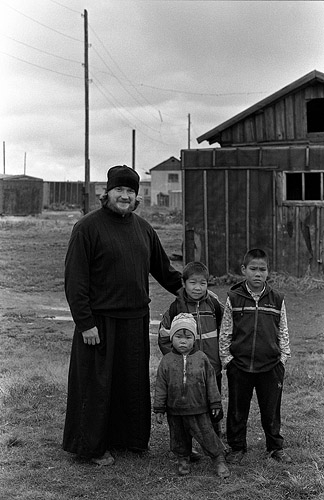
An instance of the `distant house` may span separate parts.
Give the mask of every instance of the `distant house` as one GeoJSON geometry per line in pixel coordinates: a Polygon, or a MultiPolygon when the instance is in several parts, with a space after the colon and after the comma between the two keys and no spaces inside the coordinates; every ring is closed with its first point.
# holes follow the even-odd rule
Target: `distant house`
{"type": "Polygon", "coordinates": [[[43,202],[43,179],[24,175],[10,175],[2,174],[0,177],[0,215],[6,215],[23,216],[40,214],[42,212],[43,202]]]}
{"type": "Polygon", "coordinates": [[[163,162],[150,169],[151,179],[151,205],[162,206],[181,209],[182,205],[182,200],[181,196],[182,190],[181,165],[180,161],[173,156],[163,162]]]}
{"type": "Polygon", "coordinates": [[[184,186],[184,221],[185,233],[184,256],[185,262],[196,259],[201,260],[208,265],[211,273],[218,276],[231,272],[239,273],[242,256],[250,247],[260,247],[266,250],[270,257],[272,269],[301,277],[308,271],[323,275],[324,260],[324,74],[314,70],[230,119],[203,134],[197,138],[198,143],[208,141],[210,145],[218,143],[219,147],[181,151],[184,186]]]}
{"type": "Polygon", "coordinates": [[[142,198],[141,202],[141,205],[146,207],[151,205],[151,180],[141,180],[140,182],[139,191],[138,195],[142,198]]]}

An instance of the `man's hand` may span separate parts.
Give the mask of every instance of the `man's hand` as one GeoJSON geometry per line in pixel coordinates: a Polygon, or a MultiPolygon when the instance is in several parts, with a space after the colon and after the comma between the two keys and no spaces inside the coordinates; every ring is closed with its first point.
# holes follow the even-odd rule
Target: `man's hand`
{"type": "Polygon", "coordinates": [[[83,339],[85,344],[94,345],[99,344],[100,342],[100,340],[97,327],[94,327],[90,329],[83,332],[82,333],[83,339]]]}
{"type": "Polygon", "coordinates": [[[163,413],[156,413],[156,421],[158,424],[162,424],[164,415],[163,413]]]}

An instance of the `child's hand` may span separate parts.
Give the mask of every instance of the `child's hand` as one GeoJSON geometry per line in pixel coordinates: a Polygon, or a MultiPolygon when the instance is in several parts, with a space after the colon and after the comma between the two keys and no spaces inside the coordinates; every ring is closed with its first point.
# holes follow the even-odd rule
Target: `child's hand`
{"type": "Polygon", "coordinates": [[[164,415],[163,413],[157,413],[156,416],[156,421],[158,424],[162,424],[164,415]]]}
{"type": "Polygon", "coordinates": [[[223,417],[223,410],[222,408],[220,409],[211,409],[210,412],[210,416],[212,421],[215,422],[219,422],[223,417]]]}

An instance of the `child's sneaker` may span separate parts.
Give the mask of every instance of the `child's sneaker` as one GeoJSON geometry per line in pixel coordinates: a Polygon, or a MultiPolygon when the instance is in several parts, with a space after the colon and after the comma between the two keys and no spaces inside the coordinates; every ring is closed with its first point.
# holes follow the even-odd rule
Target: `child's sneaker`
{"type": "Polygon", "coordinates": [[[226,478],[230,476],[230,472],[225,462],[224,456],[222,454],[220,455],[214,459],[215,467],[217,476],[222,478],[226,478]]]}
{"type": "Polygon", "coordinates": [[[181,476],[187,475],[191,472],[190,471],[189,457],[185,457],[183,458],[179,458],[178,461],[178,474],[181,476]]]}
{"type": "Polygon", "coordinates": [[[230,464],[236,465],[240,464],[243,458],[244,453],[243,450],[231,450],[233,451],[229,451],[226,455],[226,462],[230,464]]]}
{"type": "Polygon", "coordinates": [[[200,460],[202,457],[201,455],[197,450],[193,449],[190,455],[190,462],[194,462],[193,463],[200,461],[200,460]]]}
{"type": "Polygon", "coordinates": [[[270,452],[270,457],[277,461],[277,462],[286,463],[291,463],[292,461],[291,457],[282,449],[281,449],[270,452]]]}

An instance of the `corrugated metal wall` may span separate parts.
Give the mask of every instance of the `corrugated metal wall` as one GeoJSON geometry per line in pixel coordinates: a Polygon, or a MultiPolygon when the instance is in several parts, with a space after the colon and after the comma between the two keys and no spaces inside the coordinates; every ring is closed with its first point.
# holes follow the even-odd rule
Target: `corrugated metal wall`
{"type": "MultiPolygon", "coordinates": [[[[74,182],[70,181],[65,182],[53,181],[51,182],[44,182],[44,208],[60,205],[64,205],[68,207],[83,207],[83,192],[84,182],[74,182]]],[[[96,200],[95,183],[90,183],[90,205],[92,209],[100,206],[100,202],[96,200]]]]}
{"type": "Polygon", "coordinates": [[[272,261],[274,257],[274,215],[273,208],[274,174],[272,170],[249,169],[235,168],[229,169],[221,168],[205,170],[190,170],[185,172],[184,216],[185,220],[185,261],[200,260],[207,264],[212,275],[219,276],[230,272],[239,273],[243,255],[249,247],[260,247],[267,251],[272,261]],[[258,197],[262,195],[263,203],[259,206],[258,197]]]}

